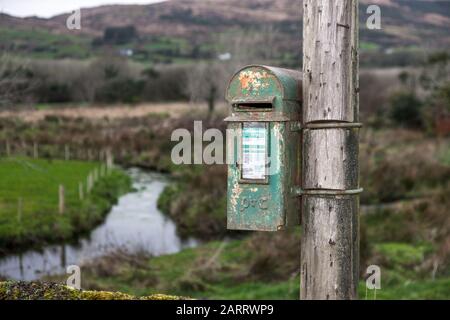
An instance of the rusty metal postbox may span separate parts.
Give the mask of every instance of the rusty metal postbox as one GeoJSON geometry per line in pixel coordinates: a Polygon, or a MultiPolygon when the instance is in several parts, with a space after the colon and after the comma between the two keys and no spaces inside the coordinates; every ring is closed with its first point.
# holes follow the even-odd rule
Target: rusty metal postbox
{"type": "Polygon", "coordinates": [[[227,139],[228,185],[227,221],[228,229],[241,230],[275,231],[282,230],[289,226],[298,225],[300,217],[300,201],[298,196],[290,191],[300,185],[301,133],[301,85],[302,73],[297,71],[265,66],[248,66],[236,73],[233,77],[227,89],[226,97],[231,106],[231,116],[225,119],[228,123],[227,139]]]}

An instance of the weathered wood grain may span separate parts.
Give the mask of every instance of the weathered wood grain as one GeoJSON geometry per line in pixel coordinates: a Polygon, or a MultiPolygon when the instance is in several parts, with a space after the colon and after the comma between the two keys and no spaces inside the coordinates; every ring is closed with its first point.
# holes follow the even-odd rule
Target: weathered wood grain
{"type": "MultiPolygon", "coordinates": [[[[358,44],[358,0],[304,0],[303,57],[303,125],[326,123],[350,123],[359,121],[358,44]]],[[[357,299],[359,254],[359,199],[357,195],[334,196],[314,195],[303,195],[302,201],[301,294],[301,299],[357,299]]],[[[358,129],[341,129],[320,128],[312,130],[304,130],[303,139],[303,174],[302,189],[317,190],[342,190],[359,189],[358,144],[358,129]]]]}
{"type": "Polygon", "coordinates": [[[358,1],[354,0],[304,0],[303,59],[303,69],[304,77],[303,82],[304,90],[303,99],[308,108],[304,108],[304,118],[306,122],[325,121],[339,121],[352,122],[356,121],[357,111],[353,106],[355,102],[354,93],[359,90],[356,79],[357,65],[354,60],[357,56],[357,31],[354,27],[356,23],[355,17],[356,13],[353,9],[358,1]]]}
{"type": "Polygon", "coordinates": [[[358,268],[357,264],[359,249],[359,240],[358,236],[359,224],[358,215],[354,214],[358,211],[358,202],[357,197],[351,196],[330,197],[320,196],[309,196],[303,198],[304,211],[311,213],[303,216],[302,225],[303,235],[301,246],[302,253],[301,276],[301,299],[318,299],[322,300],[353,299],[357,297],[358,268]]]}
{"type": "Polygon", "coordinates": [[[304,134],[303,181],[303,189],[319,189],[342,190],[357,189],[359,184],[358,179],[358,174],[359,170],[358,163],[358,129],[324,129],[322,130],[305,130],[304,134]]]}

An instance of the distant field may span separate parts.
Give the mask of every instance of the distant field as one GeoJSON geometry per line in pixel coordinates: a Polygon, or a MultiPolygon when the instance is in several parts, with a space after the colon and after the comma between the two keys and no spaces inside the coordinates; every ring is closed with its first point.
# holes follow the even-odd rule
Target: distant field
{"type": "MultiPolygon", "coordinates": [[[[188,103],[178,102],[180,103],[164,103],[142,104],[134,106],[128,105],[120,105],[102,106],[98,105],[84,106],[79,106],[38,105],[37,110],[7,111],[0,111],[0,118],[8,118],[17,117],[24,121],[31,122],[39,121],[43,119],[47,116],[57,116],[73,118],[85,118],[94,120],[107,118],[114,119],[141,117],[153,114],[158,114],[167,115],[171,117],[178,117],[193,112],[206,112],[207,108],[206,104],[200,104],[192,105],[188,103]]],[[[220,112],[225,111],[226,105],[223,103],[218,105],[216,109],[220,112]]]]}
{"type": "Polygon", "coordinates": [[[0,27],[0,42],[5,45],[8,45],[7,49],[11,52],[26,57],[53,59],[71,58],[82,59],[90,57],[91,53],[89,38],[71,35],[61,35],[51,33],[44,30],[35,29],[31,30],[17,28],[15,29],[0,27]]]}
{"type": "Polygon", "coordinates": [[[25,158],[0,158],[0,252],[36,244],[68,239],[80,232],[87,230],[101,220],[104,214],[117,199],[119,195],[127,191],[130,187],[130,182],[127,176],[116,169],[98,180],[90,194],[81,201],[79,197],[79,183],[83,182],[84,192],[86,196],[86,179],[90,172],[99,167],[99,163],[55,160],[40,160],[25,158]],[[58,193],[59,185],[63,185],[65,189],[65,215],[60,215],[58,211],[58,193]]]}

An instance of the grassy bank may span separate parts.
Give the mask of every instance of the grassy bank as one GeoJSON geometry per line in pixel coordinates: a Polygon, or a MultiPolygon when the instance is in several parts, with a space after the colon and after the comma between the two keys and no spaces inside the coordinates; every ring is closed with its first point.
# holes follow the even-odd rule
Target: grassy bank
{"type": "Polygon", "coordinates": [[[95,169],[99,171],[100,163],[90,162],[31,159],[22,157],[0,158],[0,242],[1,254],[31,247],[38,247],[48,243],[73,239],[78,235],[88,231],[103,220],[104,216],[121,195],[131,189],[131,182],[128,176],[120,171],[115,169],[99,178],[88,195],[86,191],[86,181],[89,174],[95,169]],[[58,189],[61,184],[65,189],[65,213],[60,215],[58,204],[58,189]],[[84,197],[80,201],[79,192],[79,182],[83,183],[84,197]]]}
{"type": "MultiPolygon", "coordinates": [[[[97,262],[83,268],[83,287],[95,290],[118,290],[132,295],[145,296],[159,292],[204,299],[299,299],[299,275],[296,271],[279,275],[290,268],[288,260],[282,259],[278,262],[252,250],[255,244],[255,238],[225,243],[213,242],[195,249],[188,249],[176,254],[149,259],[136,257],[121,258],[120,262],[113,256],[97,262]]],[[[366,290],[364,281],[360,280],[359,293],[360,299],[450,299],[450,276],[433,279],[421,276],[419,272],[406,269],[406,265],[422,257],[422,249],[407,244],[385,243],[391,249],[383,252],[382,257],[388,261],[396,260],[398,264],[394,267],[382,266],[382,276],[381,291],[366,290]]]]}
{"type": "Polygon", "coordinates": [[[180,166],[172,168],[172,174],[175,178],[173,182],[166,187],[158,200],[158,208],[172,219],[177,225],[177,232],[183,238],[187,238],[193,236],[199,239],[204,240],[220,239],[231,233],[224,227],[226,224],[226,166],[215,165],[206,167],[194,166],[190,166],[186,167],[180,166]]]}

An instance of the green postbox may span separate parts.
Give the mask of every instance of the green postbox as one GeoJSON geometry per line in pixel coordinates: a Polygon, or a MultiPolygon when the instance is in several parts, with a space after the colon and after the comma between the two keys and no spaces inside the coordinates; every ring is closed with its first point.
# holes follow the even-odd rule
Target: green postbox
{"type": "Polygon", "coordinates": [[[226,97],[231,106],[231,115],[224,120],[228,123],[227,138],[228,183],[227,222],[228,229],[239,230],[278,231],[300,223],[300,197],[291,191],[295,187],[300,186],[301,144],[301,105],[302,89],[301,84],[302,74],[298,71],[265,66],[247,66],[233,76],[227,89],[226,97]]]}

